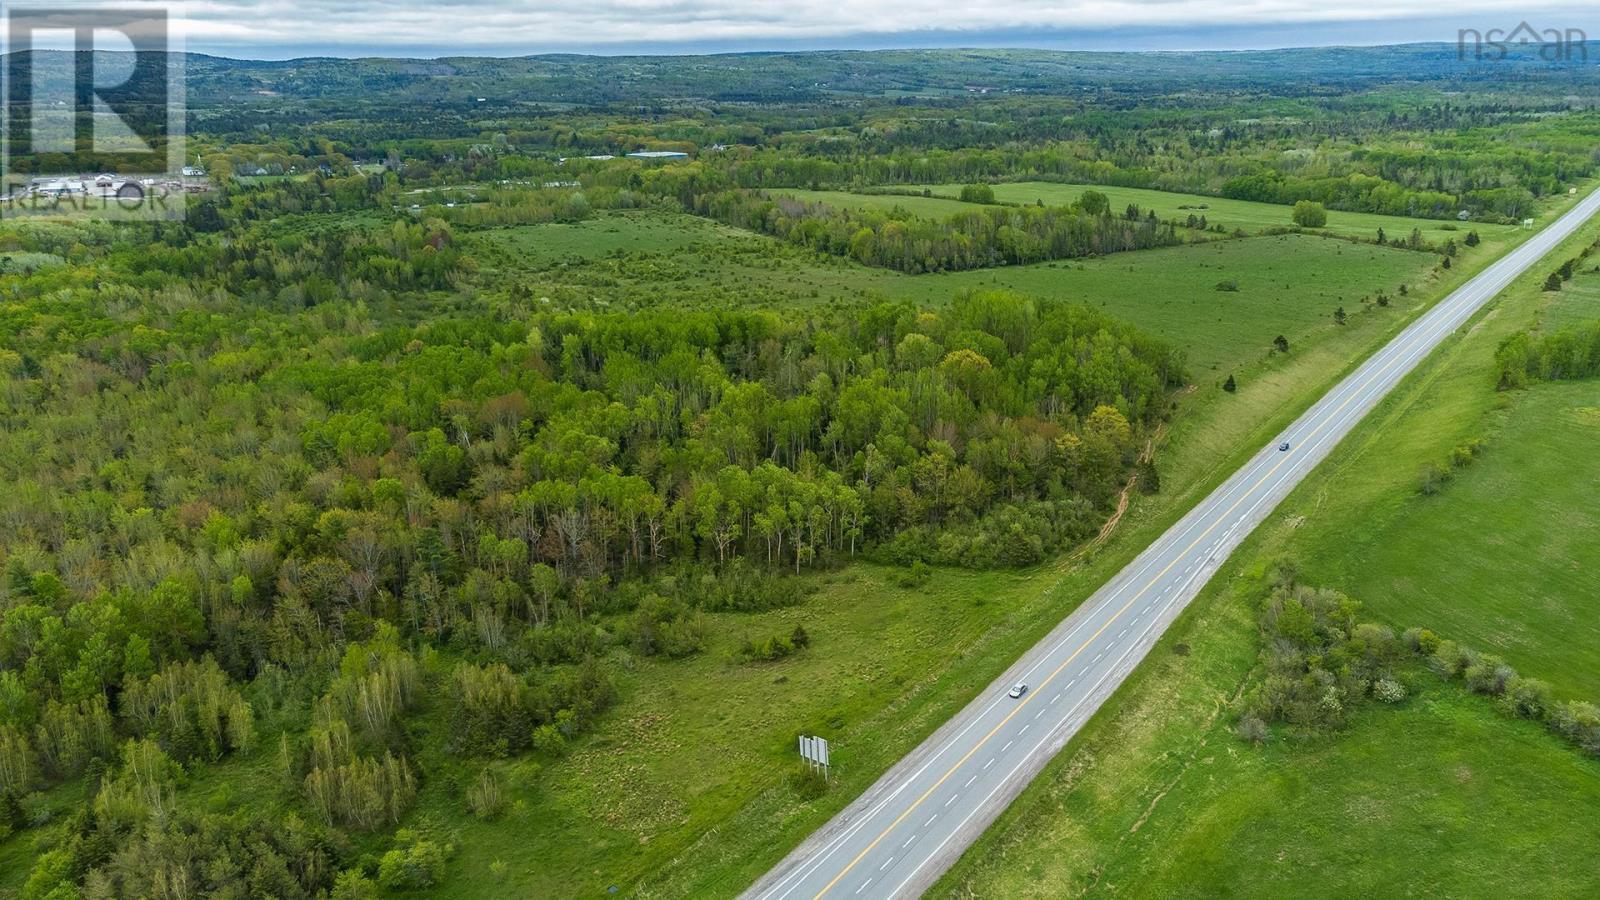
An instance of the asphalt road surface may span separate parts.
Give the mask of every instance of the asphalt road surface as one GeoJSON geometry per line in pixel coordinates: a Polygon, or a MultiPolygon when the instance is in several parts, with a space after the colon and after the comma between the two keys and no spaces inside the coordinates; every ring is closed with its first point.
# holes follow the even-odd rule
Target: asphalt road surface
{"type": "Polygon", "coordinates": [[[1600,209],[1599,190],[1445,298],[1354,371],[1157,540],[978,697],[745,893],[754,900],[830,897],[875,898],[916,896],[930,886],[1002,811],[1125,678],[1231,552],[1409,371],[1503,288],[1600,209]],[[1026,682],[1030,689],[1018,700],[1006,695],[1016,682],[1026,682]]]}

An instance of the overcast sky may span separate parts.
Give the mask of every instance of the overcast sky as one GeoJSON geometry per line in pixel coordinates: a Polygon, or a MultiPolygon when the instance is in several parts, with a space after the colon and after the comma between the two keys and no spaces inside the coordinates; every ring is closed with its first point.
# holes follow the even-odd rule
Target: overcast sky
{"type": "MultiPolygon", "coordinates": [[[[481,0],[182,0],[161,5],[182,15],[188,50],[269,59],[303,55],[515,55],[546,52],[709,52],[741,50],[950,46],[1000,46],[1075,49],[1218,49],[1455,40],[1459,28],[1512,28],[1524,18],[1539,30],[1581,28],[1600,39],[1600,17],[1592,0],[1545,0],[1534,5],[1492,0],[1459,0],[1444,4],[1428,0],[973,0],[955,4],[912,0],[481,0]]],[[[126,0],[85,5],[136,5],[126,0]]]]}

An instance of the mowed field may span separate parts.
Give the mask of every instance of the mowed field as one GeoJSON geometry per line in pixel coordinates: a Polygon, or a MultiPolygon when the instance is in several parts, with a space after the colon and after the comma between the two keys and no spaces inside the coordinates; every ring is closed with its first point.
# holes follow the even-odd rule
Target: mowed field
{"type": "Polygon", "coordinates": [[[1410,306],[1409,291],[1425,288],[1435,259],[1431,255],[1305,235],[1274,235],[1139,251],[1084,260],[1060,261],[1017,267],[901,277],[882,281],[884,292],[928,304],[975,289],[1003,288],[1042,298],[1069,300],[1095,306],[1183,347],[1196,377],[1248,361],[1269,351],[1276,336],[1283,335],[1294,343],[1313,338],[1314,333],[1335,327],[1335,312],[1342,307],[1350,317],[1368,311],[1375,315],[1392,315],[1401,305],[1410,306]],[[1375,304],[1378,293],[1387,294],[1394,305],[1386,311],[1375,304]],[[1397,295],[1401,284],[1408,284],[1408,297],[1397,295]],[[1226,282],[1237,290],[1218,290],[1226,282]]]}
{"type": "Polygon", "coordinates": [[[1272,565],[1290,559],[1304,583],[1340,589],[1363,603],[1362,619],[1432,629],[1549,681],[1559,696],[1599,700],[1594,580],[1584,565],[1600,552],[1597,515],[1585,491],[1599,476],[1593,448],[1600,437],[1600,381],[1540,385],[1511,395],[1494,391],[1493,351],[1509,333],[1571,317],[1600,276],[1582,274],[1558,294],[1539,290],[1547,271],[1600,235],[1592,222],[1405,382],[1225,565],[1135,675],[938,886],[934,896],[1059,896],[1093,889],[1133,896],[1593,896],[1600,892],[1600,864],[1589,850],[1597,838],[1592,812],[1600,802],[1600,761],[1416,664],[1401,673],[1411,696],[1393,707],[1368,703],[1343,732],[1296,735],[1284,729],[1259,749],[1232,734],[1235,703],[1258,679],[1256,606],[1272,565]],[[1418,471],[1473,438],[1486,440],[1484,453],[1432,497],[1418,492],[1418,471]]]}

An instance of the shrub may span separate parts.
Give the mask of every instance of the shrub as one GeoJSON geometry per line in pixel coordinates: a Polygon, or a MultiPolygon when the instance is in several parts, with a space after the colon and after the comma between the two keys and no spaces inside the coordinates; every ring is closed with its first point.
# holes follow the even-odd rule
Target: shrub
{"type": "Polygon", "coordinates": [[[378,881],[382,887],[392,890],[426,889],[435,885],[443,875],[445,866],[454,848],[450,845],[425,838],[410,829],[401,829],[396,834],[397,847],[384,854],[379,863],[378,881]]]}
{"type": "Polygon", "coordinates": [[[807,763],[800,763],[790,774],[790,783],[796,794],[802,800],[807,801],[822,797],[828,790],[828,782],[822,771],[807,763]]]}
{"type": "Polygon", "coordinates": [[[1568,702],[1554,706],[1547,718],[1547,725],[1554,732],[1592,754],[1600,756],[1600,707],[1588,702],[1568,702]]]}
{"type": "Polygon", "coordinates": [[[135,827],[150,818],[160,820],[173,808],[175,784],[181,773],[180,767],[151,739],[129,740],[123,747],[123,765],[115,776],[104,781],[93,803],[95,818],[102,828],[122,828],[135,827]]]}
{"type": "Polygon", "coordinates": [[[1252,713],[1246,713],[1240,717],[1235,730],[1240,739],[1255,745],[1259,745],[1270,739],[1271,733],[1266,723],[1259,717],[1252,713]]]}
{"type": "Polygon", "coordinates": [[[1232,279],[1226,279],[1219,282],[1214,286],[1214,290],[1221,292],[1238,292],[1240,288],[1236,280],[1232,279]]]}
{"type": "Polygon", "coordinates": [[[1406,630],[1402,636],[1402,644],[1413,652],[1423,655],[1432,655],[1437,649],[1440,643],[1440,638],[1430,630],[1425,628],[1414,627],[1406,630]]]}
{"type": "Polygon", "coordinates": [[[491,769],[485,767],[475,783],[469,788],[467,797],[469,810],[480,820],[490,821],[498,817],[504,809],[504,799],[498,780],[491,769]]]}
{"type": "Polygon", "coordinates": [[[54,817],[54,810],[51,805],[49,797],[42,793],[34,792],[21,797],[17,804],[21,819],[25,827],[32,828],[40,827],[48,823],[54,817]]]}
{"type": "Polygon", "coordinates": [[[784,636],[771,636],[760,642],[747,638],[739,649],[740,656],[749,661],[773,661],[784,658],[795,652],[796,648],[792,640],[784,636]]]}
{"type": "Polygon", "coordinates": [[[931,576],[931,567],[921,559],[911,561],[911,565],[897,574],[896,581],[900,587],[908,589],[915,589],[926,585],[931,576]]]}
{"type": "Polygon", "coordinates": [[[959,194],[959,199],[963,202],[983,204],[993,204],[995,197],[993,189],[989,184],[969,184],[962,187],[959,194]]]}
{"type": "Polygon", "coordinates": [[[503,756],[526,747],[534,724],[530,691],[526,683],[501,662],[482,668],[463,661],[452,671],[452,738],[456,747],[465,753],[503,756]]]}
{"type": "Polygon", "coordinates": [[[1292,221],[1297,225],[1304,228],[1320,228],[1325,226],[1327,222],[1327,211],[1322,203],[1308,200],[1300,200],[1294,204],[1291,214],[1292,221]]]}
{"type": "Polygon", "coordinates": [[[1406,688],[1397,681],[1384,676],[1373,683],[1372,692],[1374,697],[1384,703],[1398,703],[1404,700],[1406,696],[1406,688]]]}
{"type": "Polygon", "coordinates": [[[710,629],[703,614],[697,611],[691,612],[680,602],[649,593],[641,603],[630,620],[631,646],[634,652],[646,656],[661,654],[673,658],[687,657],[703,650],[710,629]]]}
{"type": "Polygon", "coordinates": [[[326,822],[367,831],[397,821],[414,800],[416,789],[414,776],[405,760],[386,753],[381,760],[357,757],[344,764],[326,768],[314,768],[306,777],[304,788],[309,803],[326,822]]]}
{"type": "Polygon", "coordinates": [[[553,755],[558,755],[565,750],[566,739],[559,729],[553,724],[544,724],[534,729],[531,736],[531,747],[538,752],[553,755]]]}
{"type": "Polygon", "coordinates": [[[379,900],[380,894],[378,885],[357,868],[341,872],[336,878],[330,896],[330,900],[379,900]]]}
{"type": "Polygon", "coordinates": [[[1447,678],[1455,678],[1461,676],[1470,665],[1476,661],[1476,654],[1459,646],[1456,642],[1446,639],[1439,642],[1429,660],[1430,666],[1438,673],[1447,678]]]}
{"type": "Polygon", "coordinates": [[[1419,493],[1425,496],[1431,496],[1437,494],[1448,480],[1450,476],[1448,472],[1434,463],[1424,463],[1419,471],[1418,484],[1419,493]]]}
{"type": "Polygon", "coordinates": [[[1513,676],[1505,692],[1513,712],[1522,717],[1538,720],[1544,719],[1552,706],[1551,690],[1548,684],[1538,679],[1513,676]]]}
{"type": "Polygon", "coordinates": [[[1504,694],[1511,680],[1516,678],[1516,671],[1497,657],[1490,655],[1486,655],[1478,658],[1464,669],[1462,676],[1468,689],[1476,693],[1498,696],[1504,694]]]}

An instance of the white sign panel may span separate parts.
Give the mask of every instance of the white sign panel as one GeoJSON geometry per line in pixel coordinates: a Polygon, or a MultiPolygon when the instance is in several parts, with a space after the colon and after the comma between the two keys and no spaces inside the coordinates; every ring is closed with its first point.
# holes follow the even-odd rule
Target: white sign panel
{"type": "Polygon", "coordinates": [[[799,736],[799,752],[803,759],[816,764],[825,766],[829,765],[829,748],[828,743],[825,739],[818,737],[799,736]]]}

